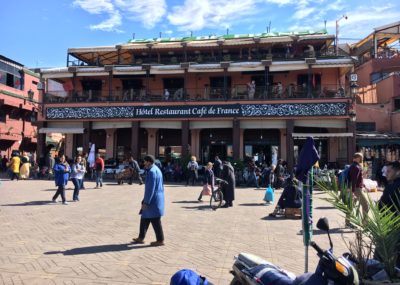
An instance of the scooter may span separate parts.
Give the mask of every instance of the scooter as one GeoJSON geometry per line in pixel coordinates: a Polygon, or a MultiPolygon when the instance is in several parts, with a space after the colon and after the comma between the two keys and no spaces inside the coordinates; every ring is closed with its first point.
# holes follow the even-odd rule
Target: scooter
{"type": "Polygon", "coordinates": [[[261,258],[251,254],[245,253],[240,253],[235,259],[231,272],[234,277],[230,284],[233,285],[359,285],[358,273],[351,262],[353,262],[351,256],[343,257],[345,256],[335,257],[333,253],[333,244],[329,232],[329,224],[327,218],[320,218],[317,224],[317,228],[328,233],[330,245],[330,249],[324,251],[313,241],[309,244],[315,249],[320,260],[314,273],[306,273],[298,276],[279,267],[261,258]]]}

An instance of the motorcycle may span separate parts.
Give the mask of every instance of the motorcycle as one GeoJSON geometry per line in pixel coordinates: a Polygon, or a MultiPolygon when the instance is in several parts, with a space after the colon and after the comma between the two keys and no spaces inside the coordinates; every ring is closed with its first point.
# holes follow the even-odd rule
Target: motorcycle
{"type": "Polygon", "coordinates": [[[323,251],[313,240],[310,244],[316,251],[319,258],[319,262],[314,273],[305,273],[299,276],[285,270],[261,258],[251,254],[245,253],[240,253],[235,259],[231,272],[234,277],[230,284],[233,285],[359,285],[358,273],[351,263],[355,260],[349,255],[337,257],[333,254],[333,244],[329,232],[329,224],[327,218],[320,218],[317,224],[317,228],[327,232],[330,244],[330,249],[323,251]]]}

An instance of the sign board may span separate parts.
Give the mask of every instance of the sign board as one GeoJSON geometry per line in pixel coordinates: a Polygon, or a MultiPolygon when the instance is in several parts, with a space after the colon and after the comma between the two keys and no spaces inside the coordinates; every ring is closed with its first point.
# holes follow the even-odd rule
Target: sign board
{"type": "Polygon", "coordinates": [[[352,81],[353,82],[358,80],[357,74],[350,74],[350,81],[352,81]]]}
{"type": "Polygon", "coordinates": [[[340,102],[332,103],[308,103],[266,104],[236,104],[214,105],[195,105],[173,106],[122,106],[90,107],[47,107],[45,112],[47,120],[72,119],[163,119],[216,118],[274,118],[285,117],[332,116],[346,116],[348,112],[348,103],[340,102]]]}

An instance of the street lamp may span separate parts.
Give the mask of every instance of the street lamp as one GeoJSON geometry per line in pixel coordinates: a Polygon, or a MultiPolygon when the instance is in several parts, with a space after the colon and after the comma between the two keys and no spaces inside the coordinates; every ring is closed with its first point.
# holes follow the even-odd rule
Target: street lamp
{"type": "Polygon", "coordinates": [[[338,56],[338,45],[339,37],[338,39],[339,33],[339,21],[343,19],[343,17],[346,21],[348,19],[347,15],[343,15],[338,19],[336,21],[336,31],[335,38],[336,52],[336,56],[338,56]]]}
{"type": "Polygon", "coordinates": [[[358,87],[359,87],[357,83],[358,82],[352,81],[350,85],[350,89],[352,101],[355,102],[355,99],[358,92],[358,87]]]}

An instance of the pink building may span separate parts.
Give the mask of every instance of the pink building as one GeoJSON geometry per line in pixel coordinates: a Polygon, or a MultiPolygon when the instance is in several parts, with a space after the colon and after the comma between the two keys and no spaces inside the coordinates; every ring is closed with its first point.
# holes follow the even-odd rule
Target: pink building
{"type": "Polygon", "coordinates": [[[30,151],[36,151],[37,129],[32,123],[36,119],[39,106],[38,97],[38,92],[37,88],[40,81],[38,75],[26,68],[21,64],[10,59],[0,55],[0,147],[1,155],[11,156],[11,150],[30,151]]]}
{"type": "Polygon", "coordinates": [[[80,150],[88,151],[90,141],[109,158],[121,159],[130,154],[137,158],[147,154],[152,154],[164,161],[193,154],[203,162],[211,161],[217,153],[222,159],[242,160],[252,156],[264,163],[276,163],[277,157],[288,161],[288,168],[292,168],[306,136],[313,135],[323,163],[345,163],[354,149],[354,125],[348,113],[351,99],[346,75],[354,68],[353,59],[348,56],[336,56],[333,48],[334,36],[321,31],[313,33],[277,33],[242,35],[134,40],[122,45],[101,47],[73,48],[68,49],[68,67],[43,69],[39,72],[45,84],[45,89],[40,100],[44,107],[40,117],[38,149],[43,149],[44,133],[61,132],[65,134],[65,152],[70,157],[80,150]]]}
{"type": "Polygon", "coordinates": [[[355,69],[358,79],[358,94],[356,100],[357,132],[357,148],[365,153],[367,158],[371,160],[378,159],[384,159],[388,161],[399,160],[400,136],[400,56],[399,48],[400,30],[400,22],[390,24],[376,28],[372,33],[352,47],[352,54],[358,57],[359,61],[355,69]]]}

